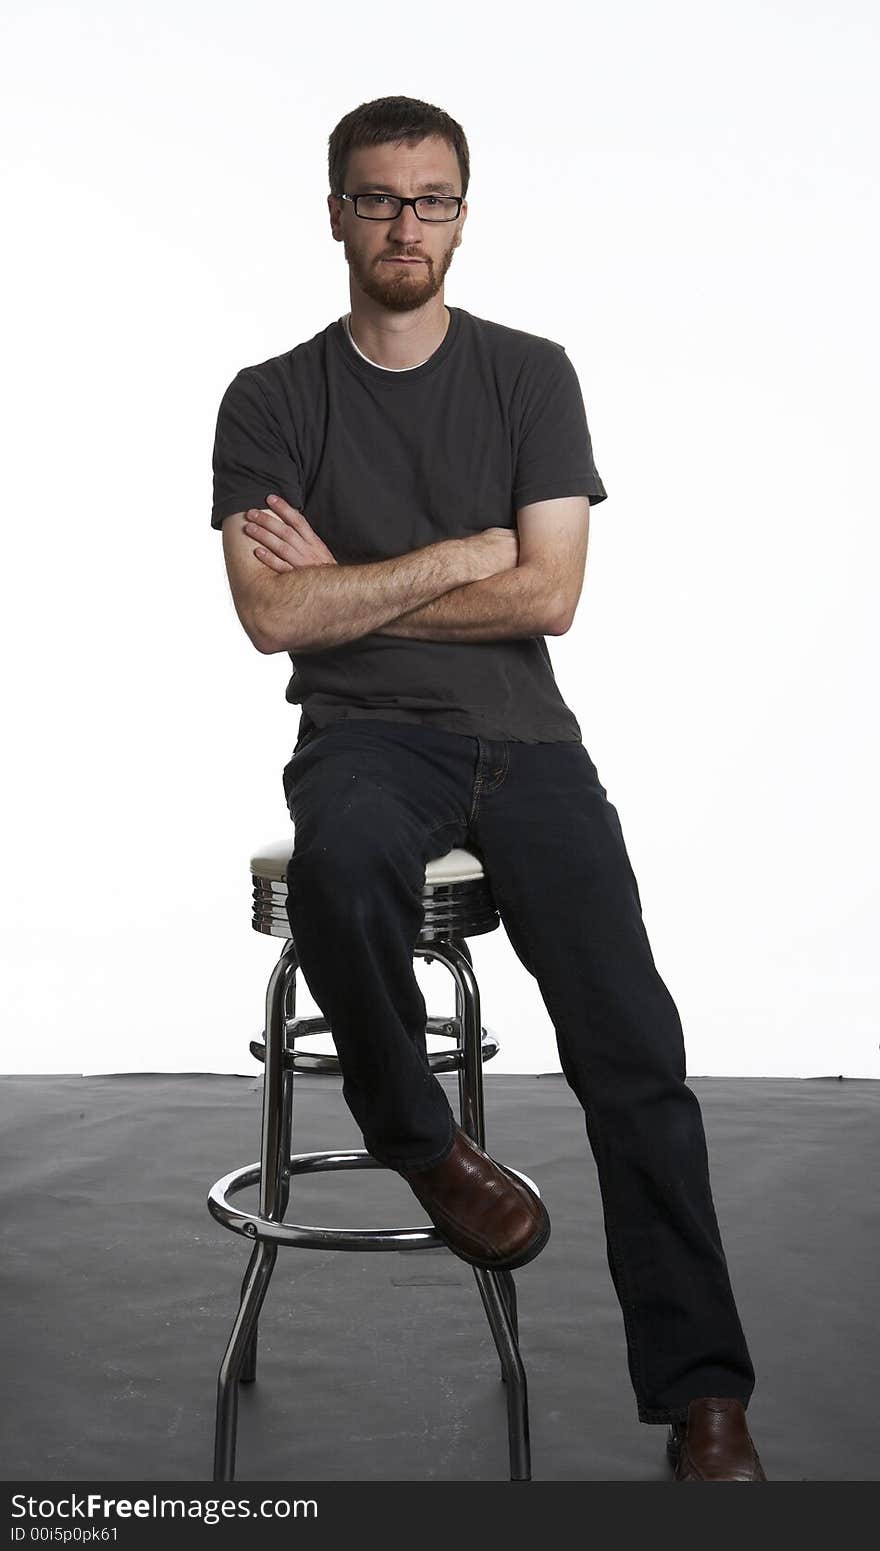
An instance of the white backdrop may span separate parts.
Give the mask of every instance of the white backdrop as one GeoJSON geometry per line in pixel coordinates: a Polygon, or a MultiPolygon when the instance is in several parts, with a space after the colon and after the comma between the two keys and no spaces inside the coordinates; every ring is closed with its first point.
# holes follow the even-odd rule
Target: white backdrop
{"type": "MultiPolygon", "coordinates": [[[[5,476],[2,616],[5,698],[2,1070],[7,1072],[258,1071],[246,1044],[261,1027],[265,982],[282,944],[250,929],[250,851],[290,826],[280,781],[300,715],[283,700],[289,659],[257,655],[234,616],[218,532],[210,529],[212,436],[220,395],[238,368],[289,349],[349,310],[348,269],[327,217],[327,137],[359,102],[398,92],[439,104],[465,127],[472,158],[468,224],[445,286],[446,302],[564,343],[579,375],[607,500],[593,512],[585,585],[574,629],[549,643],[558,678],[623,826],[656,962],[682,1013],[690,1074],[879,1076],[877,1003],[878,871],[875,595],[878,587],[877,12],[870,4],[777,0],[595,4],[299,7],[280,0],[158,0],[150,7],[11,3],[2,54],[5,476]]],[[[538,990],[501,931],[471,941],[487,1021],[504,1041],[493,1071],[559,1071],[553,1029],[538,990]]],[[[417,963],[431,1012],[454,1008],[447,972],[417,963]]]]}

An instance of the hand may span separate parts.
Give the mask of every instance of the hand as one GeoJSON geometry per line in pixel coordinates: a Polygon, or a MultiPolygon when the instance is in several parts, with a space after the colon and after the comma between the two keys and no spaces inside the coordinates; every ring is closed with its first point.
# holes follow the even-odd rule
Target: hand
{"type": "Polygon", "coordinates": [[[517,528],[493,526],[471,535],[465,539],[475,560],[476,580],[487,579],[492,576],[517,567],[519,563],[519,537],[517,528]]]}
{"type": "Polygon", "coordinates": [[[251,508],[245,514],[244,530],[250,537],[262,539],[262,546],[254,550],[255,556],[269,568],[278,572],[288,571],[299,567],[337,563],[333,554],[311,527],[303,514],[277,495],[269,495],[266,500],[271,512],[251,508]]]}

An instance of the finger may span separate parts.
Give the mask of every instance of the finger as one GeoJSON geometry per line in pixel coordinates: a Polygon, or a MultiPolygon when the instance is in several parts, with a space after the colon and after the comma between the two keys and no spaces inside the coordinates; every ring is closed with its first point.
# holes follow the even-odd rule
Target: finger
{"type": "Polygon", "coordinates": [[[298,527],[263,509],[250,509],[245,514],[245,527],[252,526],[258,535],[262,534],[298,549],[304,555],[308,547],[307,537],[301,533],[298,527]]]}
{"type": "Polygon", "coordinates": [[[296,530],[261,510],[252,510],[245,514],[244,530],[249,536],[260,539],[271,552],[294,564],[304,565],[310,563],[309,546],[296,530]]]}
{"type": "Polygon", "coordinates": [[[311,526],[304,514],[276,494],[272,493],[266,497],[273,513],[278,515],[290,526],[309,541],[314,551],[324,563],[337,564],[335,557],[324,542],[311,526]]]}
{"type": "Polygon", "coordinates": [[[267,498],[267,507],[273,515],[302,532],[312,532],[309,524],[303,513],[279,496],[271,493],[267,498]]]}
{"type": "MultiPolygon", "coordinates": [[[[294,558],[299,565],[337,563],[332,553],[310,526],[302,514],[295,513],[296,523],[277,518],[263,509],[252,509],[245,513],[245,530],[248,531],[249,521],[258,526],[260,533],[273,536],[289,547],[291,552],[288,558],[294,558]]],[[[284,554],[283,550],[277,552],[284,554]]]]}
{"type": "Polygon", "coordinates": [[[257,546],[254,551],[254,555],[268,568],[277,571],[292,571],[298,568],[282,560],[263,547],[257,546]]]}
{"type": "Polygon", "coordinates": [[[289,504],[280,497],[273,495],[268,495],[267,500],[274,515],[279,517],[299,534],[328,555],[330,554],[323,542],[311,526],[303,513],[289,504]]]}
{"type": "Polygon", "coordinates": [[[309,563],[296,555],[292,546],[281,541],[272,535],[264,532],[249,536],[262,539],[254,551],[261,558],[268,554],[288,568],[300,568],[309,563]]]}
{"type": "Polygon", "coordinates": [[[267,506],[275,513],[286,517],[295,514],[301,515],[298,510],[276,493],[271,493],[267,495],[267,506]]]}

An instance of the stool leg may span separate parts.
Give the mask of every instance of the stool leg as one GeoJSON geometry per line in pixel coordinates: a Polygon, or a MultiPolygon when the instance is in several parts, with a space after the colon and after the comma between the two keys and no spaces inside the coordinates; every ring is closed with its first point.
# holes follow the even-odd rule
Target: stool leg
{"type": "Polygon", "coordinates": [[[507,1390],[508,1428],[510,1480],[531,1480],[527,1383],[516,1336],[509,1316],[505,1297],[497,1284],[500,1274],[473,1267],[475,1277],[500,1357],[507,1390]]]}
{"type": "Polygon", "coordinates": [[[234,1480],[237,1425],[239,1372],[268,1287],[277,1256],[278,1246],[263,1239],[257,1243],[248,1268],[245,1291],[221,1366],[218,1381],[213,1480],[218,1481],[234,1480]]]}
{"type": "Polygon", "coordinates": [[[500,1289],[505,1297],[508,1314],[515,1339],[519,1340],[517,1300],[515,1283],[513,1275],[509,1270],[503,1270],[496,1273],[500,1289]]]}
{"type": "MultiPolygon", "coordinates": [[[[479,1146],[485,1150],[485,1128],[482,1086],[482,1029],[477,987],[474,981],[474,994],[477,999],[476,1008],[475,1058],[468,1068],[464,1062],[459,1068],[459,1097],[463,1128],[467,1129],[479,1146]],[[465,1116],[470,1117],[473,1131],[465,1123],[465,1116]],[[475,1091],[477,1098],[471,1097],[475,1091]]],[[[518,1315],[515,1283],[511,1271],[496,1272],[499,1289],[504,1295],[514,1338],[518,1343],[518,1315]]],[[[456,1013],[460,1027],[465,1029],[465,992],[456,977],[455,983],[456,1013]]],[[[472,970],[472,958],[466,939],[453,940],[472,970]]],[[[506,1383],[507,1377],[502,1356],[501,1380],[506,1383]]],[[[465,1042],[469,1034],[465,1031],[465,1042]]]]}
{"type": "MultiPolygon", "coordinates": [[[[244,1352],[239,1377],[239,1383],[251,1383],[255,1381],[256,1375],[256,1360],[258,1336],[258,1325],[255,1321],[252,1333],[244,1352]]],[[[260,1251],[260,1242],[256,1241],[243,1278],[240,1297],[240,1307],[243,1305],[252,1272],[258,1260],[260,1251]]]]}
{"type": "Polygon", "coordinates": [[[267,990],[265,1024],[266,1030],[263,1087],[263,1106],[261,1151],[260,1215],[272,1221],[281,1221],[286,1208],[289,1185],[289,1138],[292,1121],[292,1083],[284,1080],[293,1073],[284,1069],[287,1005],[295,1006],[295,979],[298,962],[292,938],[286,944],[271,976],[267,990]]]}
{"type": "Polygon", "coordinates": [[[479,990],[473,970],[471,954],[466,939],[459,937],[449,937],[444,945],[454,956],[454,963],[444,960],[452,971],[455,984],[456,1014],[462,1034],[462,1059],[458,1072],[460,1124],[475,1143],[485,1150],[485,1137],[482,1077],[482,1034],[479,990]]]}
{"type": "MultiPolygon", "coordinates": [[[[293,1090],[293,1071],[287,1068],[283,1074],[282,1090],[283,1116],[281,1131],[281,1179],[278,1201],[279,1218],[284,1219],[289,1202],[290,1180],[289,1161],[292,1149],[291,1142],[293,1090]]],[[[255,1321],[251,1337],[246,1347],[239,1379],[240,1383],[253,1383],[256,1377],[256,1361],[259,1325],[255,1321]]],[[[258,1245],[255,1245],[242,1285],[241,1298],[243,1302],[250,1273],[258,1254],[258,1245]]]]}
{"type": "Polygon", "coordinates": [[[288,1209],[290,1192],[290,1162],[292,1147],[292,1123],[294,1070],[285,1067],[282,1079],[282,1120],[280,1144],[281,1156],[281,1170],[278,1197],[278,1219],[283,1220],[288,1209]]]}
{"type": "MultiPolygon", "coordinates": [[[[491,1272],[474,1267],[474,1272],[501,1363],[502,1378],[507,1387],[508,1429],[511,1480],[531,1480],[527,1384],[518,1344],[518,1321],[515,1284],[509,1271],[491,1272]]],[[[447,965],[452,971],[456,987],[456,1009],[463,1035],[462,1060],[459,1069],[461,1124],[478,1146],[485,1150],[485,1131],[482,1056],[482,1032],[479,990],[466,940],[451,936],[442,945],[448,952],[447,965]]]]}
{"type": "MultiPolygon", "coordinates": [[[[260,1189],[260,1215],[271,1221],[281,1221],[286,1210],[290,1181],[290,1139],[292,1120],[292,1071],[285,1071],[284,1062],[287,1002],[295,999],[296,954],[292,938],[285,946],[269,980],[266,1002],[260,1189]]],[[[243,1374],[246,1382],[255,1378],[258,1318],[277,1258],[277,1245],[265,1240],[256,1241],[243,1282],[240,1305],[219,1373],[215,1435],[214,1480],[234,1480],[238,1398],[238,1384],[243,1374]]]]}

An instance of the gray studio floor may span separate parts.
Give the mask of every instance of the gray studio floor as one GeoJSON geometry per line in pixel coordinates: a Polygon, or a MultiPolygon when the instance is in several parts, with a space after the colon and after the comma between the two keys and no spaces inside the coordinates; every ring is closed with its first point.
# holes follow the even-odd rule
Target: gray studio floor
{"type": "MultiPolygon", "coordinates": [[[[177,1075],[1,1077],[3,1480],[211,1480],[216,1379],[250,1246],[211,1218],[204,1199],[215,1178],[259,1158],[260,1077],[177,1075]]],[[[692,1078],[706,1126],[715,1199],[735,1292],[758,1376],[748,1418],[770,1480],[878,1479],[878,1117],[880,1085],[869,1081],[692,1078]]],[[[262,1316],[257,1384],[241,1390],[237,1480],[503,1480],[507,1477],[506,1392],[472,1271],[444,1248],[414,1255],[281,1250],[262,1316]]],[[[562,1077],[493,1076],[485,1075],[488,1150],[534,1177],[551,1211],[553,1236],[539,1260],[517,1272],[522,1353],[529,1381],[533,1480],[666,1481],[665,1426],[639,1424],[627,1370],[622,1321],[608,1272],[596,1174],[580,1109],[562,1077]]],[[[371,1170],[295,1179],[288,1219],[330,1225],[414,1225],[427,1219],[399,1176],[371,1170]]],[[[294,1151],[363,1144],[343,1102],[339,1077],[296,1077],[294,1151]]],[[[441,1078],[454,1103],[455,1077],[441,1078]]]]}

